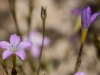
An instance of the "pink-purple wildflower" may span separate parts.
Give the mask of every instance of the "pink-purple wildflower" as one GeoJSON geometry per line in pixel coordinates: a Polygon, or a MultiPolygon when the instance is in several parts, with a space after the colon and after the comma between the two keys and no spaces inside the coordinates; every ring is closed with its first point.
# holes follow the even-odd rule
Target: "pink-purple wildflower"
{"type": "MultiPolygon", "coordinates": [[[[34,30],[35,31],[30,31],[29,36],[28,36],[30,41],[33,43],[33,46],[31,46],[30,51],[31,55],[36,58],[37,58],[41,55],[40,54],[42,43],[43,37],[41,36],[39,32],[34,30]]],[[[47,37],[45,37],[44,40],[44,47],[51,45],[50,44],[50,39],[47,37]]],[[[25,37],[24,37],[24,39],[29,39],[25,37]]]]}
{"type": "Polygon", "coordinates": [[[33,45],[32,44],[30,41],[24,41],[20,42],[20,37],[15,34],[14,34],[10,36],[10,43],[5,41],[1,41],[0,43],[0,47],[5,49],[7,49],[3,52],[2,57],[3,60],[7,58],[11,55],[14,54],[19,57],[23,60],[26,58],[26,53],[25,55],[24,49],[29,47],[33,45]]]}
{"type": "Polygon", "coordinates": [[[71,10],[72,14],[78,15],[81,14],[82,11],[76,8],[75,8],[71,10]]]}
{"type": "Polygon", "coordinates": [[[84,75],[84,72],[78,72],[73,75],[84,75]]]}
{"type": "Polygon", "coordinates": [[[94,13],[92,16],[91,11],[91,10],[89,6],[87,8],[83,9],[81,16],[82,27],[84,28],[88,28],[90,25],[96,18],[99,14],[100,13],[94,13]]]}
{"type": "Polygon", "coordinates": [[[73,13],[71,14],[76,14],[77,15],[81,14],[81,19],[83,29],[84,28],[88,28],[90,25],[96,18],[99,14],[98,12],[97,14],[97,12],[92,15],[90,7],[89,6],[87,7],[82,10],[77,9],[73,9],[71,12],[73,13]]]}

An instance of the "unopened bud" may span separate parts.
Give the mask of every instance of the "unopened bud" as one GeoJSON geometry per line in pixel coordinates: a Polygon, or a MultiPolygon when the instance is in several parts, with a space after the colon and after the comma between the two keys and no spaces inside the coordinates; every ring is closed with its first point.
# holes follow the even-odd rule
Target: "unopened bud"
{"type": "Polygon", "coordinates": [[[42,7],[41,8],[41,17],[42,19],[46,19],[47,15],[46,10],[46,8],[42,7]]]}

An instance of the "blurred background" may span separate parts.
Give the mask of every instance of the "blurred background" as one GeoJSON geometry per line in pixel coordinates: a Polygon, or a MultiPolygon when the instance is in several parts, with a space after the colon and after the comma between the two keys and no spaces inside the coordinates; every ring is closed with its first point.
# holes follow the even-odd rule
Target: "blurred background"
{"type": "MultiPolygon", "coordinates": [[[[24,37],[24,39],[28,39],[27,34],[29,34],[28,31],[36,31],[37,32],[39,36],[38,37],[41,38],[42,38],[43,27],[42,22],[41,15],[41,6],[42,6],[46,7],[47,11],[47,16],[45,28],[46,28],[45,33],[45,35],[49,40],[50,41],[48,45],[44,47],[42,55],[42,62],[41,66],[40,75],[73,75],[74,71],[74,69],[78,53],[80,47],[81,33],[80,21],[79,19],[81,12],[81,10],[89,5],[91,7],[92,13],[92,14],[96,12],[100,12],[100,0],[15,0],[15,7],[16,17],[18,25],[19,30],[22,36],[22,41],[24,37]],[[31,25],[29,30],[28,30],[29,26],[28,19],[30,12],[30,4],[32,7],[31,21],[30,25],[31,25]],[[76,13],[73,12],[74,9],[77,9],[76,13]],[[79,25],[79,27],[75,29],[76,25],[79,25]]],[[[82,62],[79,71],[81,71],[85,72],[85,75],[100,75],[100,16],[98,16],[89,28],[85,44],[83,49],[82,62]]],[[[9,41],[10,34],[17,33],[15,24],[12,13],[11,14],[10,6],[8,0],[0,0],[0,40],[5,40],[9,41]]],[[[17,61],[22,65],[22,69],[24,70],[25,74],[23,73],[22,72],[19,67],[17,67],[18,71],[18,75],[36,75],[37,68],[38,66],[38,61],[39,63],[38,57],[34,57],[34,55],[27,54],[27,59],[24,61],[17,61]]],[[[9,62],[7,63],[8,67],[7,70],[11,73],[12,65],[11,57],[7,60],[9,62]]],[[[3,72],[1,68],[0,69],[0,75],[3,75],[3,72]]],[[[2,54],[3,50],[1,48],[0,56],[2,56],[2,54]]],[[[36,36],[35,40],[39,41],[38,40],[37,37],[36,36]]],[[[1,62],[2,61],[2,57],[0,57],[1,62]]],[[[34,36],[32,37],[34,40],[34,36]]],[[[34,44],[33,42],[33,46],[34,48],[34,44]]]]}

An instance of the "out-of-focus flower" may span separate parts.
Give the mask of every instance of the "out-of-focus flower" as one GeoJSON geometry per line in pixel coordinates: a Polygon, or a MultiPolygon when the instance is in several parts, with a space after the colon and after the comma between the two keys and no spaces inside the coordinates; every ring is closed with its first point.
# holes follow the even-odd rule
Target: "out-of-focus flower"
{"type": "Polygon", "coordinates": [[[92,16],[91,11],[91,10],[89,6],[87,8],[83,9],[81,16],[81,21],[83,29],[84,28],[88,28],[90,25],[96,18],[99,14],[100,13],[94,13],[92,16]]]}
{"type": "Polygon", "coordinates": [[[99,14],[98,12],[97,14],[97,12],[92,15],[91,12],[91,10],[89,6],[88,7],[83,9],[84,10],[75,9],[77,8],[73,9],[72,8],[72,12],[71,10],[72,14],[81,15],[81,23],[83,28],[88,28],[90,25],[96,18],[99,14]]]}
{"type": "MultiPolygon", "coordinates": [[[[33,45],[30,50],[32,56],[36,58],[38,58],[40,55],[42,43],[43,38],[38,31],[30,31],[29,36],[28,36],[30,41],[34,44],[33,45]]],[[[45,37],[44,40],[44,45],[45,47],[50,45],[50,39],[47,37],[45,37]]],[[[29,39],[25,37],[24,37],[24,39],[29,39]]]]}
{"type": "Polygon", "coordinates": [[[81,14],[81,10],[80,10],[76,8],[75,8],[71,10],[72,14],[78,15],[81,14]]]}
{"type": "Polygon", "coordinates": [[[5,41],[2,41],[0,42],[0,46],[1,48],[7,49],[3,52],[2,57],[3,60],[9,57],[10,55],[14,54],[21,58],[23,60],[25,59],[26,55],[24,51],[25,48],[30,47],[32,44],[30,41],[22,41],[22,42],[20,42],[20,37],[15,34],[12,35],[10,36],[10,43],[7,42],[5,41]],[[20,42],[20,43],[19,42],[20,42]]]}
{"type": "Polygon", "coordinates": [[[73,32],[74,30],[74,32],[70,38],[70,42],[74,43],[72,42],[74,41],[77,34],[77,33],[81,27],[81,18],[82,17],[78,16],[75,26],[73,32]]]}
{"type": "Polygon", "coordinates": [[[84,75],[84,72],[78,72],[73,75],[84,75]]]}
{"type": "Polygon", "coordinates": [[[81,27],[81,10],[74,8],[76,9],[73,9],[71,10],[72,14],[78,15],[74,28],[73,32],[74,32],[70,38],[69,40],[72,44],[73,43],[77,35],[77,33],[81,27]]]}
{"type": "Polygon", "coordinates": [[[84,43],[87,33],[88,28],[90,25],[96,18],[99,14],[100,13],[93,13],[95,14],[91,15],[91,10],[89,6],[87,8],[83,9],[81,16],[82,31],[81,42],[84,43]]]}

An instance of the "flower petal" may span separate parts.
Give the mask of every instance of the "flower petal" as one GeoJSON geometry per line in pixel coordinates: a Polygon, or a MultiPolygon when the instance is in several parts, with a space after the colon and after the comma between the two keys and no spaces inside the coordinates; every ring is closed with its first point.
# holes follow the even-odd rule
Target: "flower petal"
{"type": "Polygon", "coordinates": [[[38,34],[38,31],[34,30],[35,31],[30,31],[29,36],[31,38],[32,38],[38,34]]]}
{"type": "Polygon", "coordinates": [[[44,39],[44,46],[49,46],[50,42],[50,39],[46,37],[44,39]]]}
{"type": "Polygon", "coordinates": [[[72,9],[71,13],[72,11],[72,14],[79,15],[80,14],[80,10],[78,9],[72,9]]]}
{"type": "Polygon", "coordinates": [[[3,60],[7,58],[14,53],[10,50],[5,50],[2,55],[2,58],[3,60]]]}
{"type": "Polygon", "coordinates": [[[39,45],[41,46],[42,42],[42,38],[39,34],[39,32],[35,31],[31,31],[30,34],[29,39],[34,43],[32,44],[39,45]]]}
{"type": "Polygon", "coordinates": [[[32,46],[31,49],[31,51],[30,51],[33,57],[38,58],[40,55],[40,47],[36,46],[32,46]]]}
{"type": "Polygon", "coordinates": [[[91,16],[90,21],[91,24],[96,18],[99,14],[100,13],[95,13],[91,16]]]}
{"type": "Polygon", "coordinates": [[[20,42],[20,37],[15,34],[14,34],[10,36],[10,43],[16,45],[20,42]]]}
{"type": "Polygon", "coordinates": [[[87,8],[83,9],[81,17],[82,27],[84,28],[88,28],[90,24],[91,12],[91,10],[89,6],[87,8]]]}
{"type": "Polygon", "coordinates": [[[88,13],[91,13],[91,8],[89,6],[84,10],[88,13]]]}
{"type": "Polygon", "coordinates": [[[2,48],[9,49],[10,47],[10,43],[9,43],[5,41],[1,41],[0,44],[1,49],[2,48]]]}
{"type": "Polygon", "coordinates": [[[24,49],[29,47],[33,45],[32,44],[30,41],[24,41],[20,43],[19,42],[19,47],[20,49],[24,49]]]}
{"type": "MultiPolygon", "coordinates": [[[[34,45],[41,46],[42,44],[43,37],[38,33],[40,32],[35,31],[31,31],[30,34],[29,39],[30,37],[30,39],[34,45]]],[[[45,37],[44,40],[44,46],[48,46],[50,43],[50,42],[49,38],[45,37]]]]}
{"type": "Polygon", "coordinates": [[[19,50],[16,52],[14,53],[23,60],[25,60],[26,56],[25,52],[23,50],[19,50]]]}
{"type": "Polygon", "coordinates": [[[74,74],[75,75],[84,75],[84,72],[76,72],[78,73],[74,74]]]}

